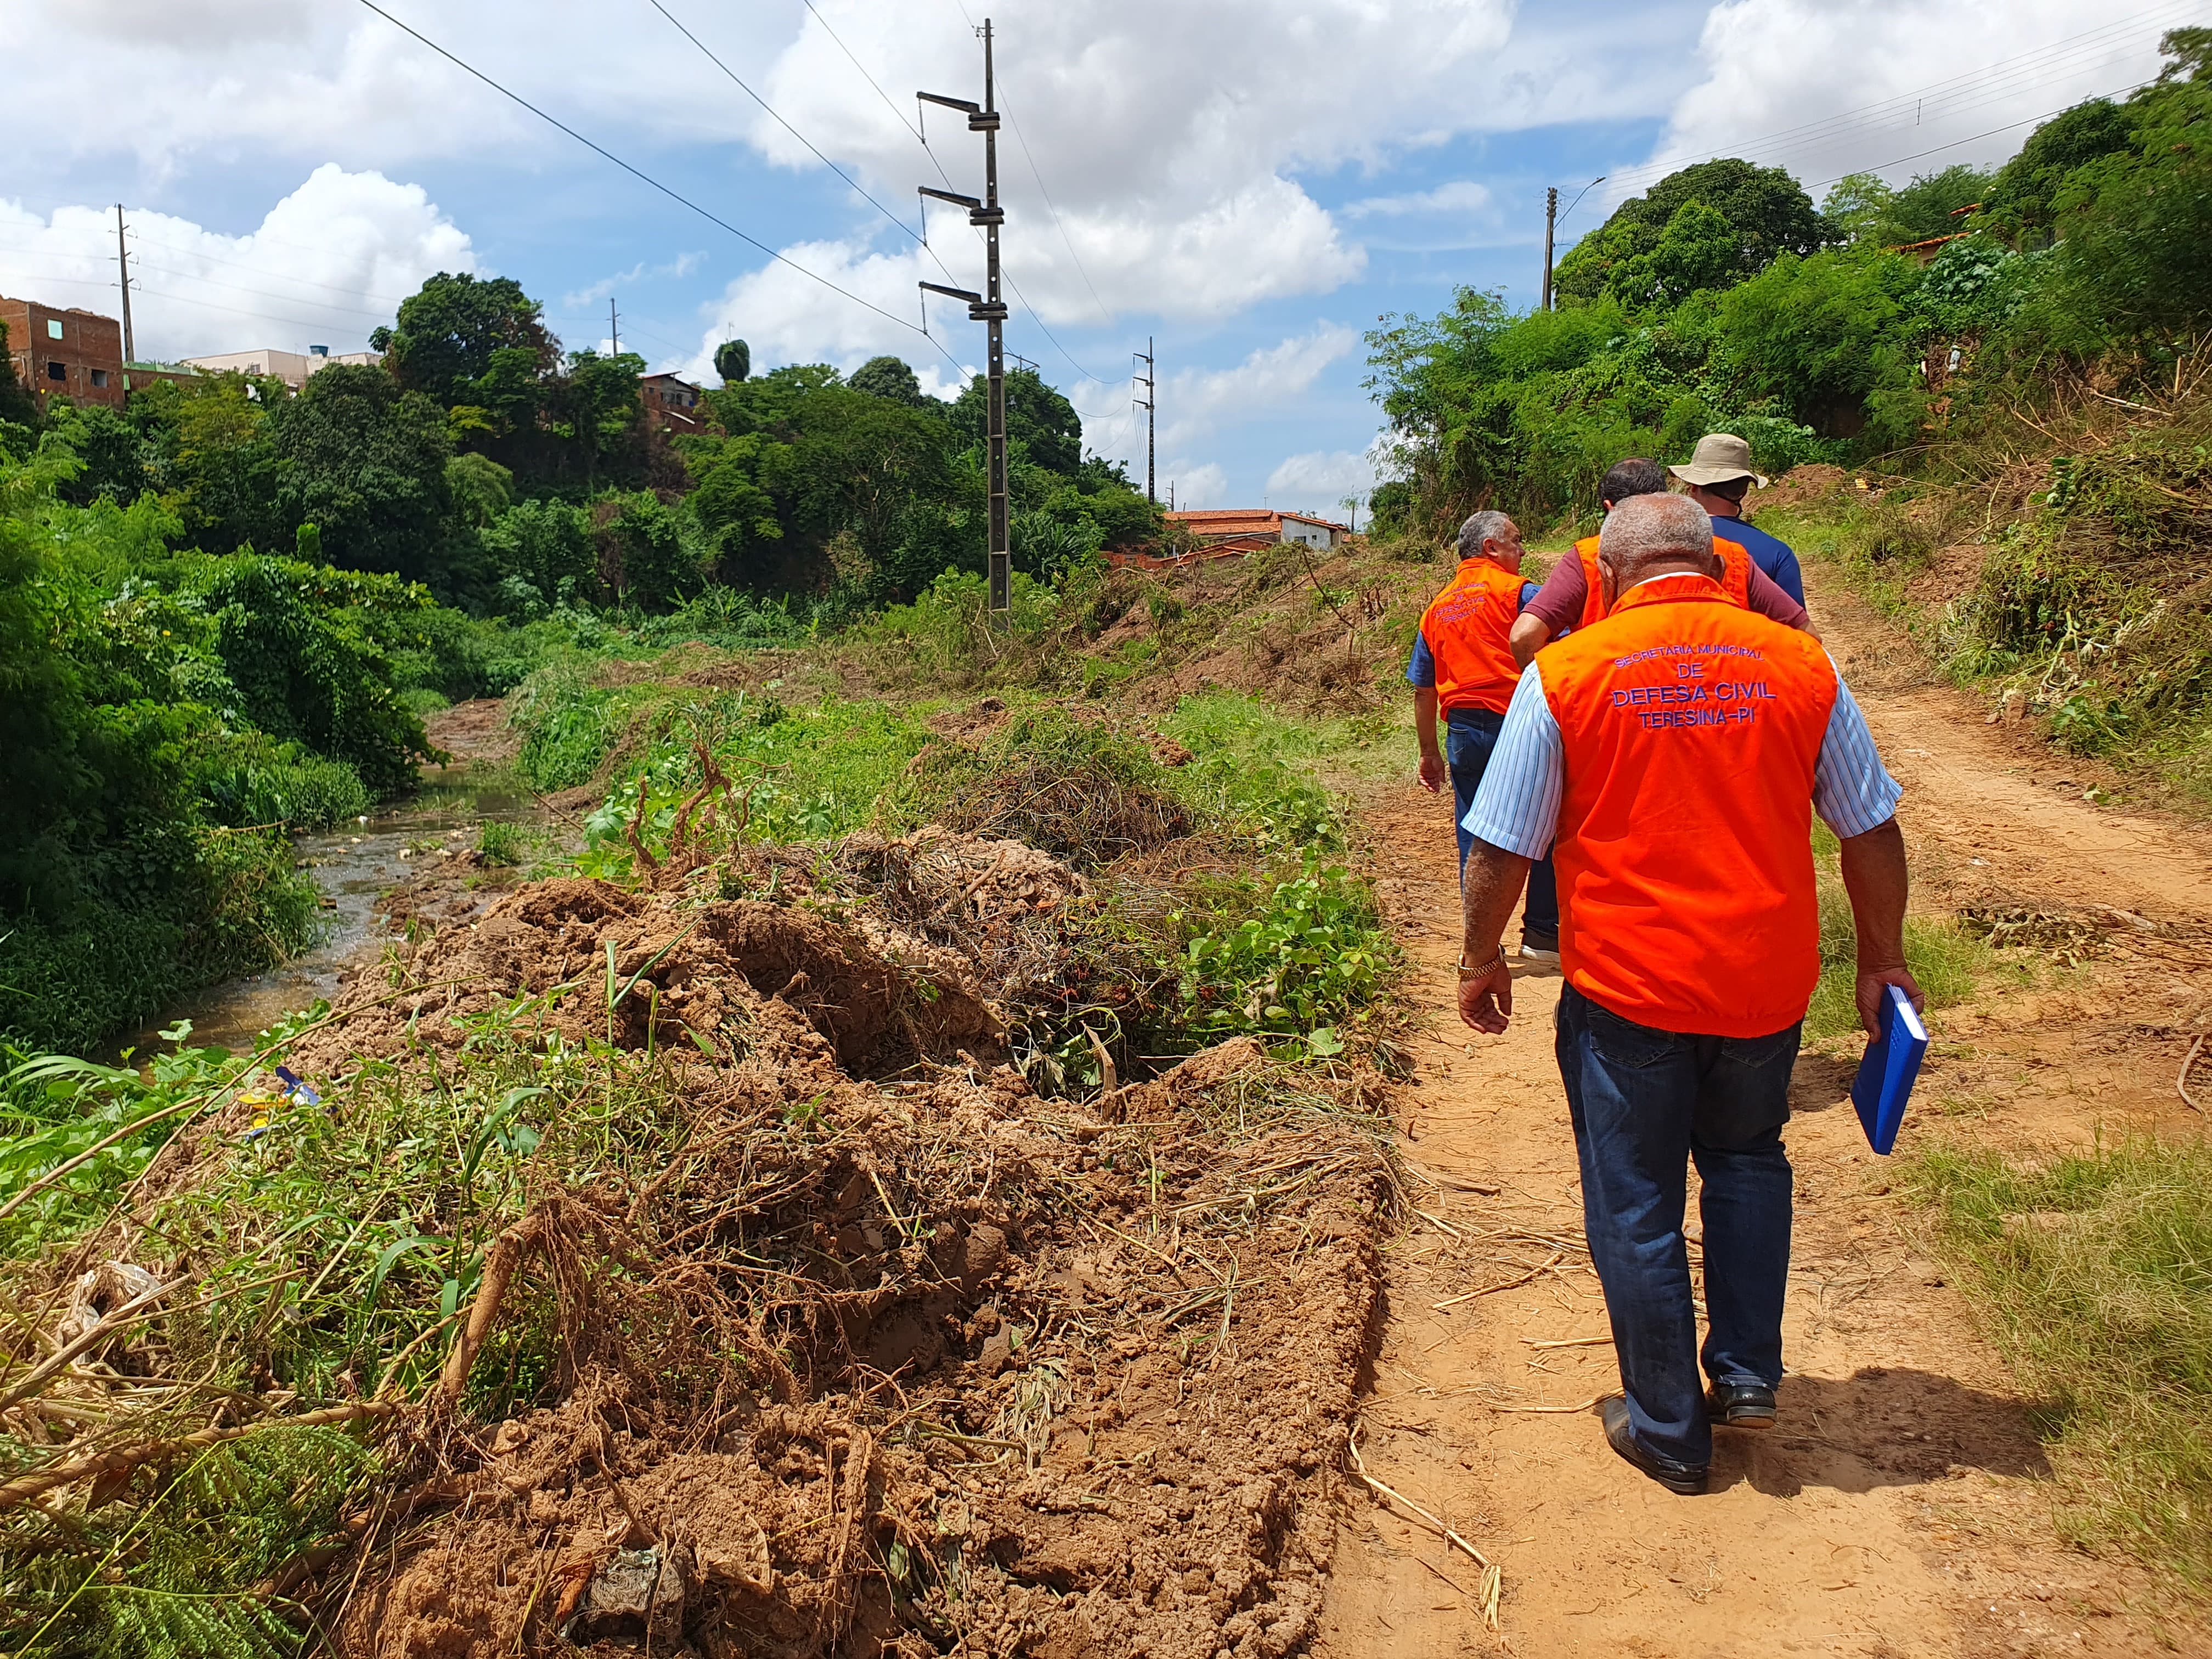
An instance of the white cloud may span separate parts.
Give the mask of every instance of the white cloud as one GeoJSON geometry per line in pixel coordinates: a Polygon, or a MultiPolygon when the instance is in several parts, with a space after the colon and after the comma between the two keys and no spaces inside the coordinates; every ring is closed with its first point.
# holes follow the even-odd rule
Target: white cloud
{"type": "MultiPolygon", "coordinates": [[[[37,96],[13,97],[0,110],[0,143],[15,159],[133,154],[150,180],[165,179],[204,156],[327,158],[386,168],[431,156],[539,160],[606,177],[605,164],[366,7],[280,0],[13,0],[9,16],[10,49],[25,63],[96,64],[102,83],[127,90],[127,118],[63,120],[37,96]]],[[[388,11],[533,102],[600,138],[634,139],[641,129],[681,142],[741,139],[755,107],[672,27],[653,15],[611,28],[605,7],[586,0],[477,0],[465,7],[418,0],[382,0],[388,11]]],[[[729,61],[758,69],[788,37],[791,21],[782,8],[727,9],[708,27],[699,0],[673,5],[729,61]]]]}
{"type": "MultiPolygon", "coordinates": [[[[1009,118],[999,147],[1010,264],[1031,303],[1056,328],[1134,311],[1206,319],[1269,297],[1327,291],[1358,276],[1364,258],[1295,179],[1299,170],[1372,162],[1405,144],[1427,144],[1469,124],[1467,76],[1506,41],[1510,0],[1004,0],[994,8],[1002,105],[1009,118]],[[1059,223],[1048,210],[1031,161],[1048,184],[1059,223]]],[[[858,167],[878,193],[939,181],[904,125],[910,85],[971,98],[981,89],[977,45],[935,8],[880,0],[817,0],[763,91],[813,142],[858,167]],[[829,30],[834,29],[897,102],[894,109],[872,94],[829,30]]],[[[930,112],[930,144],[959,191],[976,189],[982,146],[949,111],[930,112]]],[[[764,115],[751,135],[764,153],[796,167],[817,164],[764,115]]],[[[950,211],[932,220],[956,228],[950,211]]]]}
{"type": "Polygon", "coordinates": [[[873,252],[866,240],[799,243],[782,251],[788,263],[771,262],[732,281],[709,310],[692,372],[709,373],[713,351],[720,342],[741,337],[751,346],[754,363],[763,368],[795,362],[830,361],[848,370],[878,354],[899,355],[922,372],[933,367],[957,381],[953,364],[961,350],[975,351],[981,339],[956,301],[934,301],[930,326],[943,351],[921,337],[918,280],[945,280],[921,249],[873,252]]]}
{"type": "Polygon", "coordinates": [[[1493,193],[1478,180],[1454,180],[1421,192],[1367,198],[1350,204],[1340,210],[1346,217],[1355,218],[1480,213],[1491,205],[1493,193]]]}
{"type": "Polygon", "coordinates": [[[641,260],[627,271],[615,273],[562,296],[562,304],[565,308],[575,309],[603,301],[622,289],[649,280],[684,278],[702,266],[709,257],[703,250],[682,253],[675,260],[652,266],[641,260]]]}
{"type": "Polygon", "coordinates": [[[1372,446],[1367,452],[1314,452],[1291,456],[1279,464],[1269,477],[1267,488],[1272,503],[1281,506],[1296,498],[1327,516],[1334,516],[1339,501],[1346,495],[1364,496],[1373,489],[1377,478],[1377,459],[1372,446]]]}
{"type": "Polygon", "coordinates": [[[1361,338],[1354,330],[1335,323],[1321,323],[1304,334],[1288,337],[1274,346],[1254,350],[1235,368],[1215,371],[1185,371],[1169,377],[1159,395],[1163,441],[1179,446],[1230,424],[1280,415],[1283,407],[1304,394],[1329,365],[1355,349],[1361,338]]]}
{"type": "Polygon", "coordinates": [[[1170,482],[1174,485],[1174,503],[1178,509],[1199,509],[1223,506],[1227,494],[1227,477],[1224,469],[1215,463],[1196,464],[1180,459],[1170,463],[1163,471],[1161,490],[1164,501],[1170,482]]]}
{"type": "MultiPolygon", "coordinates": [[[[135,343],[140,357],[162,359],[264,347],[298,350],[316,343],[340,350],[362,349],[372,329],[392,320],[398,303],[436,270],[473,271],[478,268],[469,235],[453,224],[418,186],[325,164],[268,211],[257,228],[237,237],[210,231],[187,219],[143,210],[126,212],[131,228],[135,343]]],[[[118,315],[115,216],[109,207],[64,206],[46,219],[15,202],[0,201],[0,292],[118,315]]]]}
{"type": "Polygon", "coordinates": [[[2118,19],[2095,0],[1724,0],[1708,13],[1695,58],[1706,70],[1703,80],[1680,94],[1651,160],[1601,187],[1612,202],[1638,192],[1674,167],[1719,153],[1786,167],[1820,197],[1823,183],[1848,172],[1880,170],[1896,181],[1961,162],[1987,165],[2010,155],[2032,130],[2032,120],[2094,94],[2119,90],[2157,73],[2157,23],[2118,19]],[[1999,62],[2033,53],[2027,63],[1999,62]],[[2042,51],[2065,40],[2063,52],[2042,51]]]}

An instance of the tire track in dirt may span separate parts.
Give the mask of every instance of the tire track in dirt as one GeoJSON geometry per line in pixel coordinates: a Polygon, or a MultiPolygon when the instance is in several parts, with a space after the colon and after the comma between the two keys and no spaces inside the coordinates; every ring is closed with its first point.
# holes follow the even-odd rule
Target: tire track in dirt
{"type": "MultiPolygon", "coordinates": [[[[1405,1152],[1439,1183],[1422,1206],[1437,1217],[1398,1243],[1387,1266],[1388,1324],[1362,1417],[1363,1455],[1376,1475],[1445,1518],[1504,1568],[1502,1636],[1486,1632],[1476,1612],[1477,1567],[1422,1528],[1355,1497],[1341,1529],[1317,1652],[1328,1659],[1463,1654],[1700,1656],[1774,1651],[1890,1656],[2212,1651],[2185,1608],[2177,1617],[2139,1568],[2063,1549],[2051,1528],[2049,1467],[2004,1367],[1974,1333],[1968,1305],[1914,1239],[1913,1213],[1864,1144],[1847,1102],[1850,1044],[1800,1060],[1789,1142],[1799,1182],[1781,1425],[1764,1436],[1723,1431],[1707,1497],[1674,1497],[1613,1456],[1587,1402],[1619,1389],[1601,1295],[1580,1246],[1580,1188],[1551,1043],[1557,975],[1518,976],[1513,1026],[1498,1039],[1468,1032],[1451,1012],[1457,893],[1447,807],[1407,786],[1376,803],[1372,817],[1380,889],[1414,967],[1407,991],[1429,1029],[1417,1042],[1405,1152]]],[[[1836,599],[1819,614],[1908,793],[1904,819],[1921,855],[2018,895],[2194,917],[2204,914],[2204,838],[2187,827],[2056,799],[1964,697],[1916,677],[1892,635],[1863,607],[1836,599]]],[[[1984,1120],[1997,1142],[2188,1120],[2171,1101],[2162,1037],[2080,1056],[2069,1073],[2033,1056],[2038,1009],[2023,1006],[1947,1019],[1960,1058],[1932,1057],[1923,1100],[1948,1086],[2001,1087],[2014,1069],[2032,1077],[1984,1120]]],[[[2123,1008],[2141,987],[2124,973],[2105,988],[2123,1008]]],[[[1948,881],[1922,889],[1935,908],[1960,901],[1948,881]]]]}

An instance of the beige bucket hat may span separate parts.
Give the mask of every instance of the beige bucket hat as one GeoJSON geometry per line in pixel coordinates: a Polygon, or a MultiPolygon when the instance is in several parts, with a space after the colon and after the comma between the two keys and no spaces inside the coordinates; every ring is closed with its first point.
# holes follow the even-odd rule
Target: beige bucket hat
{"type": "Polygon", "coordinates": [[[1771,480],[1752,469],[1749,443],[1740,436],[1725,433],[1707,434],[1699,441],[1688,464],[1668,468],[1673,476],[1693,485],[1706,486],[1749,477],[1758,489],[1766,488],[1771,480]]]}

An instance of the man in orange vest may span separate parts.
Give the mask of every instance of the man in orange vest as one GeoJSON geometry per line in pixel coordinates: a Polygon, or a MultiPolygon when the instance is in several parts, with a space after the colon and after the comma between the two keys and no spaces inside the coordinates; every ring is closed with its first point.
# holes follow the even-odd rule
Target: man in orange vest
{"type": "MultiPolygon", "coordinates": [[[[1510,640],[1517,662],[1524,667],[1547,641],[1601,619],[1607,608],[1595,574],[1600,538],[1593,535],[1575,543],[1573,557],[1561,557],[1513,627],[1510,640]]],[[[1723,584],[1732,601],[1791,627],[1809,630],[1809,618],[1802,604],[1766,575],[1742,544],[1717,536],[1713,545],[1723,562],[1723,584]]],[[[1601,509],[1608,515],[1620,501],[1667,490],[1667,470],[1650,459],[1628,457],[1608,470],[1600,486],[1601,509]]]]}
{"type": "MultiPolygon", "coordinates": [[[[1449,775],[1455,799],[1454,819],[1462,869],[1473,840],[1462,823],[1474,798],[1521,672],[1508,643],[1509,630],[1534,586],[1521,579],[1522,533],[1505,514],[1484,510],[1468,518],[1456,539],[1461,562],[1450,584],[1429,605],[1418,629],[1407,677],[1415,688],[1416,732],[1420,749],[1419,781],[1432,794],[1449,775]],[[1439,749],[1437,724],[1440,708],[1445,717],[1449,754],[1439,749]]],[[[1558,909],[1550,861],[1544,859],[1529,872],[1521,954],[1533,960],[1558,962],[1558,909]]]]}
{"type": "Polygon", "coordinates": [[[1587,1238],[1606,1297],[1625,1392],[1603,1411],[1607,1439],[1619,1454],[1674,1492],[1704,1490],[1715,1424],[1757,1429],[1774,1420],[1791,1218],[1792,1173],[1780,1138],[1802,1019],[1820,969],[1810,821],[1815,810],[1837,834],[1857,933],[1856,1006],[1872,1032],[1891,984],[1922,1000],[1902,951],[1906,860],[1893,811],[1900,792],[1881,763],[1860,710],[1817,641],[1729,602],[1707,514],[1687,497],[1656,494],[1621,501],[1605,523],[1597,563],[1607,614],[1540,653],[1519,684],[1466,828],[1476,840],[1466,868],[1459,1011],[1476,1030],[1502,1032],[1512,1009],[1512,984],[1497,941],[1529,861],[1552,849],[1565,902],[1564,975],[1555,1040],[1581,1166],[1587,1238]],[[1698,1169],[1708,1334],[1700,1352],[1683,1235],[1686,1159],[1698,1169]]]}

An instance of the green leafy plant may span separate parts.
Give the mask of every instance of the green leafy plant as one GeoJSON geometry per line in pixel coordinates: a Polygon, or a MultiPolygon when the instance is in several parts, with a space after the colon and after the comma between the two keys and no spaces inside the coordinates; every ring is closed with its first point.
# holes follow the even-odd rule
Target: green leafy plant
{"type": "Polygon", "coordinates": [[[1269,884],[1243,884],[1213,890],[1211,914],[1184,913],[1178,918],[1192,929],[1174,961],[1177,1018],[1188,1030],[1210,1040],[1245,1031],[1307,1036],[1318,1054],[1342,1042],[1333,1027],[1358,1015],[1397,966],[1397,954],[1381,923],[1372,893],[1345,868],[1310,860],[1297,876],[1269,884]]]}

